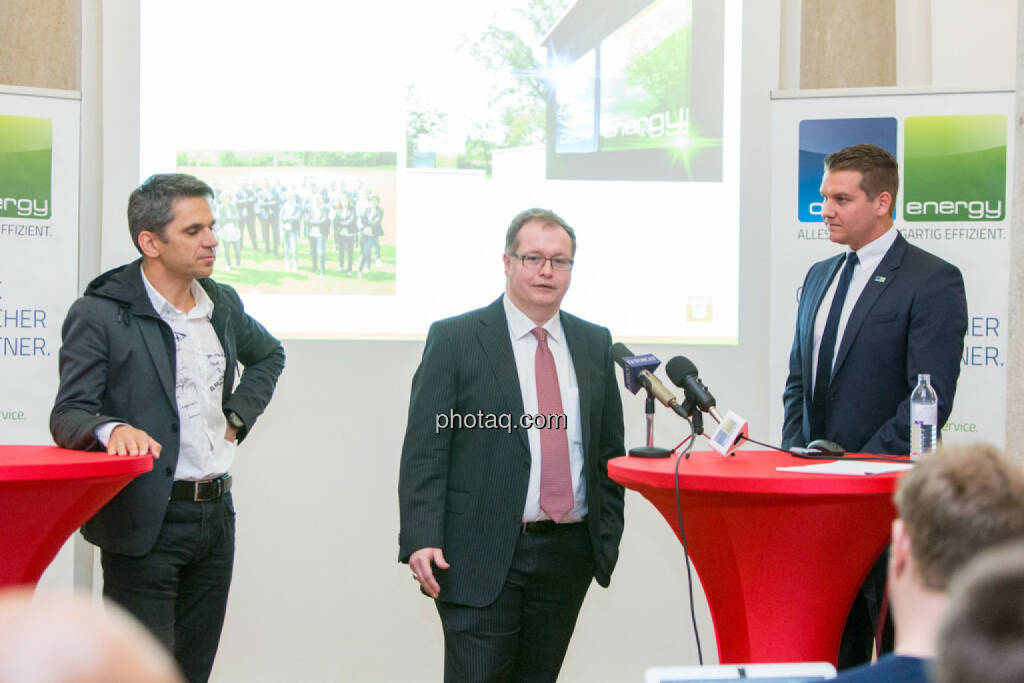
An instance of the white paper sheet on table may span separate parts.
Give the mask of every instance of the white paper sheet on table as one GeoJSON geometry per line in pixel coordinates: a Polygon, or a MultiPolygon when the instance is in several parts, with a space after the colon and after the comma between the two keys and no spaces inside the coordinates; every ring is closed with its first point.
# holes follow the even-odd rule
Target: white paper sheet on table
{"type": "Polygon", "coordinates": [[[860,476],[906,471],[913,467],[913,463],[880,462],[849,460],[837,460],[833,462],[827,462],[801,466],[777,467],[777,471],[786,472],[821,474],[830,474],[860,476]]]}

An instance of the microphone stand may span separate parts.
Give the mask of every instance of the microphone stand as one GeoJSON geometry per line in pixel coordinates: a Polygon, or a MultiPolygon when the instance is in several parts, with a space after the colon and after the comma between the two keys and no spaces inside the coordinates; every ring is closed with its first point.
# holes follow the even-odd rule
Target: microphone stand
{"type": "Polygon", "coordinates": [[[703,413],[697,401],[692,398],[689,393],[684,391],[684,401],[682,406],[682,410],[686,418],[690,423],[693,434],[695,436],[704,434],[703,423],[703,413]]]}
{"type": "Polygon", "coordinates": [[[700,435],[704,434],[703,423],[703,414],[701,410],[695,407],[691,413],[690,421],[693,430],[696,435],[700,435]]]}
{"type": "Polygon", "coordinates": [[[646,397],[645,406],[646,430],[646,447],[654,447],[654,434],[653,430],[654,426],[655,404],[655,400],[652,394],[648,392],[646,397]]]}
{"type": "Polygon", "coordinates": [[[696,441],[696,436],[704,434],[703,421],[703,414],[699,406],[691,397],[684,392],[684,402],[682,408],[687,420],[691,427],[691,444],[685,453],[685,458],[689,459],[692,448],[696,441]]]}
{"type": "Polygon", "coordinates": [[[649,458],[657,458],[668,457],[671,452],[667,449],[654,446],[654,436],[653,429],[654,425],[655,399],[652,393],[648,390],[646,395],[645,410],[646,446],[631,448],[629,452],[629,456],[649,458]]]}

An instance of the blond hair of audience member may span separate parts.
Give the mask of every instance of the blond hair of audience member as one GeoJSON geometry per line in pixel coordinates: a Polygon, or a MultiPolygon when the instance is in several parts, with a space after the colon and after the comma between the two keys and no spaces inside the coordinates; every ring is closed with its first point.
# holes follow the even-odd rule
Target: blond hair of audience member
{"type": "Polygon", "coordinates": [[[938,683],[1018,683],[1024,680],[1024,543],[1016,542],[988,551],[975,560],[955,579],[950,594],[950,605],[940,630],[935,671],[938,683]]]}
{"type": "Polygon", "coordinates": [[[132,618],[115,605],[107,604],[101,608],[82,596],[49,594],[34,596],[31,590],[21,588],[0,591],[0,683],[182,683],[182,679],[171,657],[161,645],[132,618]]]}
{"type": "Polygon", "coordinates": [[[934,658],[938,626],[948,604],[948,588],[953,576],[982,551],[1013,539],[1024,538],[1024,469],[987,443],[946,447],[920,461],[903,479],[894,498],[900,515],[893,523],[889,575],[889,585],[895,629],[895,649],[898,654],[926,658],[934,658]]]}

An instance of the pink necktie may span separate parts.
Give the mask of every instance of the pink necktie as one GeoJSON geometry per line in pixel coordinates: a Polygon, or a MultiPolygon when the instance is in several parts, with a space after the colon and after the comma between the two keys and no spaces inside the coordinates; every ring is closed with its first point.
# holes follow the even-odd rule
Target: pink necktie
{"type": "MultiPolygon", "coordinates": [[[[569,461],[569,450],[566,430],[547,427],[540,430],[541,456],[540,507],[553,521],[558,522],[572,510],[574,503],[569,461]]],[[[537,327],[531,331],[538,341],[535,357],[535,372],[538,401],[538,413],[546,416],[561,415],[563,411],[557,374],[554,359],[547,343],[547,330],[537,327]]]]}

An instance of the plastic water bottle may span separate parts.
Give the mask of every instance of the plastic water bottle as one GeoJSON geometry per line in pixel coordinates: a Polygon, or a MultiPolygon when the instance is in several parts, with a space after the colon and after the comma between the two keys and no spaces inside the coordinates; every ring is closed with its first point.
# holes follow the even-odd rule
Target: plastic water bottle
{"type": "Polygon", "coordinates": [[[911,419],[910,452],[911,460],[918,460],[921,456],[933,453],[938,445],[937,395],[931,385],[929,374],[918,374],[918,383],[911,396],[911,419]]]}

